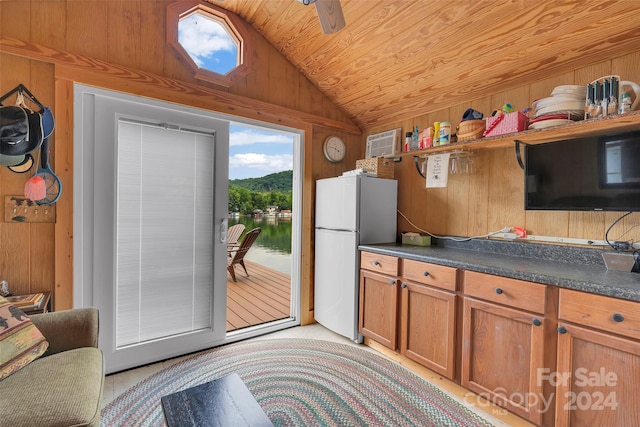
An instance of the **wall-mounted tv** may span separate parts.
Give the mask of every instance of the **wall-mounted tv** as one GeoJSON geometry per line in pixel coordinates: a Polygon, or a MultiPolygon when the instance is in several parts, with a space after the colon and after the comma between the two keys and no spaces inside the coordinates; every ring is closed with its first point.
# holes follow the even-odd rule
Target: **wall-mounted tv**
{"type": "Polygon", "coordinates": [[[525,210],[577,210],[640,211],[640,131],[631,132],[595,137],[584,137],[536,145],[526,145],[525,150],[525,210]]]}

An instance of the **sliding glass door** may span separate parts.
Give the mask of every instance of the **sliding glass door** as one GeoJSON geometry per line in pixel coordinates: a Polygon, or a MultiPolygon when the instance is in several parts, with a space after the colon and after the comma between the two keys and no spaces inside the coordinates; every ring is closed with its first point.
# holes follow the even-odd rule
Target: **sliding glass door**
{"type": "Polygon", "coordinates": [[[119,118],[118,127],[116,190],[116,279],[115,283],[116,349],[187,333],[205,330],[211,326],[211,305],[213,293],[213,174],[215,134],[165,128],[156,125],[119,118]]]}
{"type": "Polygon", "coordinates": [[[75,141],[75,227],[78,238],[75,248],[75,306],[94,306],[99,308],[101,325],[100,346],[105,354],[107,372],[113,372],[213,346],[224,341],[226,319],[226,245],[229,124],[197,110],[77,85],[75,106],[77,129],[75,141]]]}

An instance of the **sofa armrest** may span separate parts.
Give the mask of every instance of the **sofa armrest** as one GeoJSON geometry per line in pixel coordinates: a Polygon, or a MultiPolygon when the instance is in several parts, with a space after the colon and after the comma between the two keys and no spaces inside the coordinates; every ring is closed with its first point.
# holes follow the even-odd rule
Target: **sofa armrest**
{"type": "Polygon", "coordinates": [[[44,356],[82,347],[98,347],[99,317],[97,308],[83,308],[32,315],[30,318],[35,326],[40,330],[49,343],[49,347],[44,356]]]}

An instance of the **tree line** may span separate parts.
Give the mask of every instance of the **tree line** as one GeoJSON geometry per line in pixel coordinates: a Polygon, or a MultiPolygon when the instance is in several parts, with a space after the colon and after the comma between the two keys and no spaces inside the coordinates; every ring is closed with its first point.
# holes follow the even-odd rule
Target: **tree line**
{"type": "Polygon", "coordinates": [[[274,191],[263,193],[235,186],[229,186],[229,195],[228,210],[231,212],[239,212],[242,214],[250,214],[255,210],[260,210],[265,211],[268,206],[276,206],[281,210],[292,210],[292,191],[290,190],[287,192],[274,191]]]}
{"type": "Polygon", "coordinates": [[[256,178],[235,179],[229,181],[229,185],[248,189],[249,190],[264,193],[273,191],[284,192],[290,191],[292,188],[292,170],[279,172],[270,174],[262,177],[256,178]]]}

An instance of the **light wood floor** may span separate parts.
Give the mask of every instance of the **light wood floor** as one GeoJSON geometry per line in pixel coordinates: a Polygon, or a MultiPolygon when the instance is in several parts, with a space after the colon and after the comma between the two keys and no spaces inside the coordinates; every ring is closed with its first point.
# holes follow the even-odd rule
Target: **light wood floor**
{"type": "MultiPolygon", "coordinates": [[[[290,317],[290,291],[291,285],[289,276],[256,263],[245,261],[249,275],[248,278],[241,266],[236,266],[236,274],[237,282],[233,282],[229,274],[227,285],[227,331],[238,329],[271,321],[290,317]]],[[[479,398],[458,385],[398,354],[367,340],[369,346],[360,346],[381,355],[406,367],[441,389],[452,397],[482,416],[497,427],[533,427],[533,425],[514,415],[479,398]]],[[[105,379],[103,407],[134,385],[157,372],[194,355],[184,356],[115,374],[109,375],[105,379]]],[[[261,336],[254,339],[282,338],[305,338],[327,340],[352,345],[357,345],[346,338],[338,335],[318,324],[297,327],[261,336]]]]}
{"type": "Polygon", "coordinates": [[[227,273],[227,332],[243,328],[290,317],[291,309],[291,280],[290,276],[260,264],[245,260],[245,264],[250,277],[247,277],[241,265],[235,265],[235,273],[237,281],[233,282],[229,273],[227,273]]]}
{"type": "MultiPolygon", "coordinates": [[[[445,393],[475,412],[497,427],[534,427],[533,425],[506,411],[487,402],[483,402],[474,395],[460,386],[421,366],[416,363],[373,343],[369,346],[356,344],[347,338],[338,335],[318,324],[296,327],[264,335],[252,340],[276,338],[300,338],[326,340],[360,347],[392,360],[410,370],[438,387],[445,393]]],[[[185,359],[191,355],[173,359],[139,368],[107,376],[105,380],[103,403],[103,407],[134,385],[161,370],[185,359]]]]}

